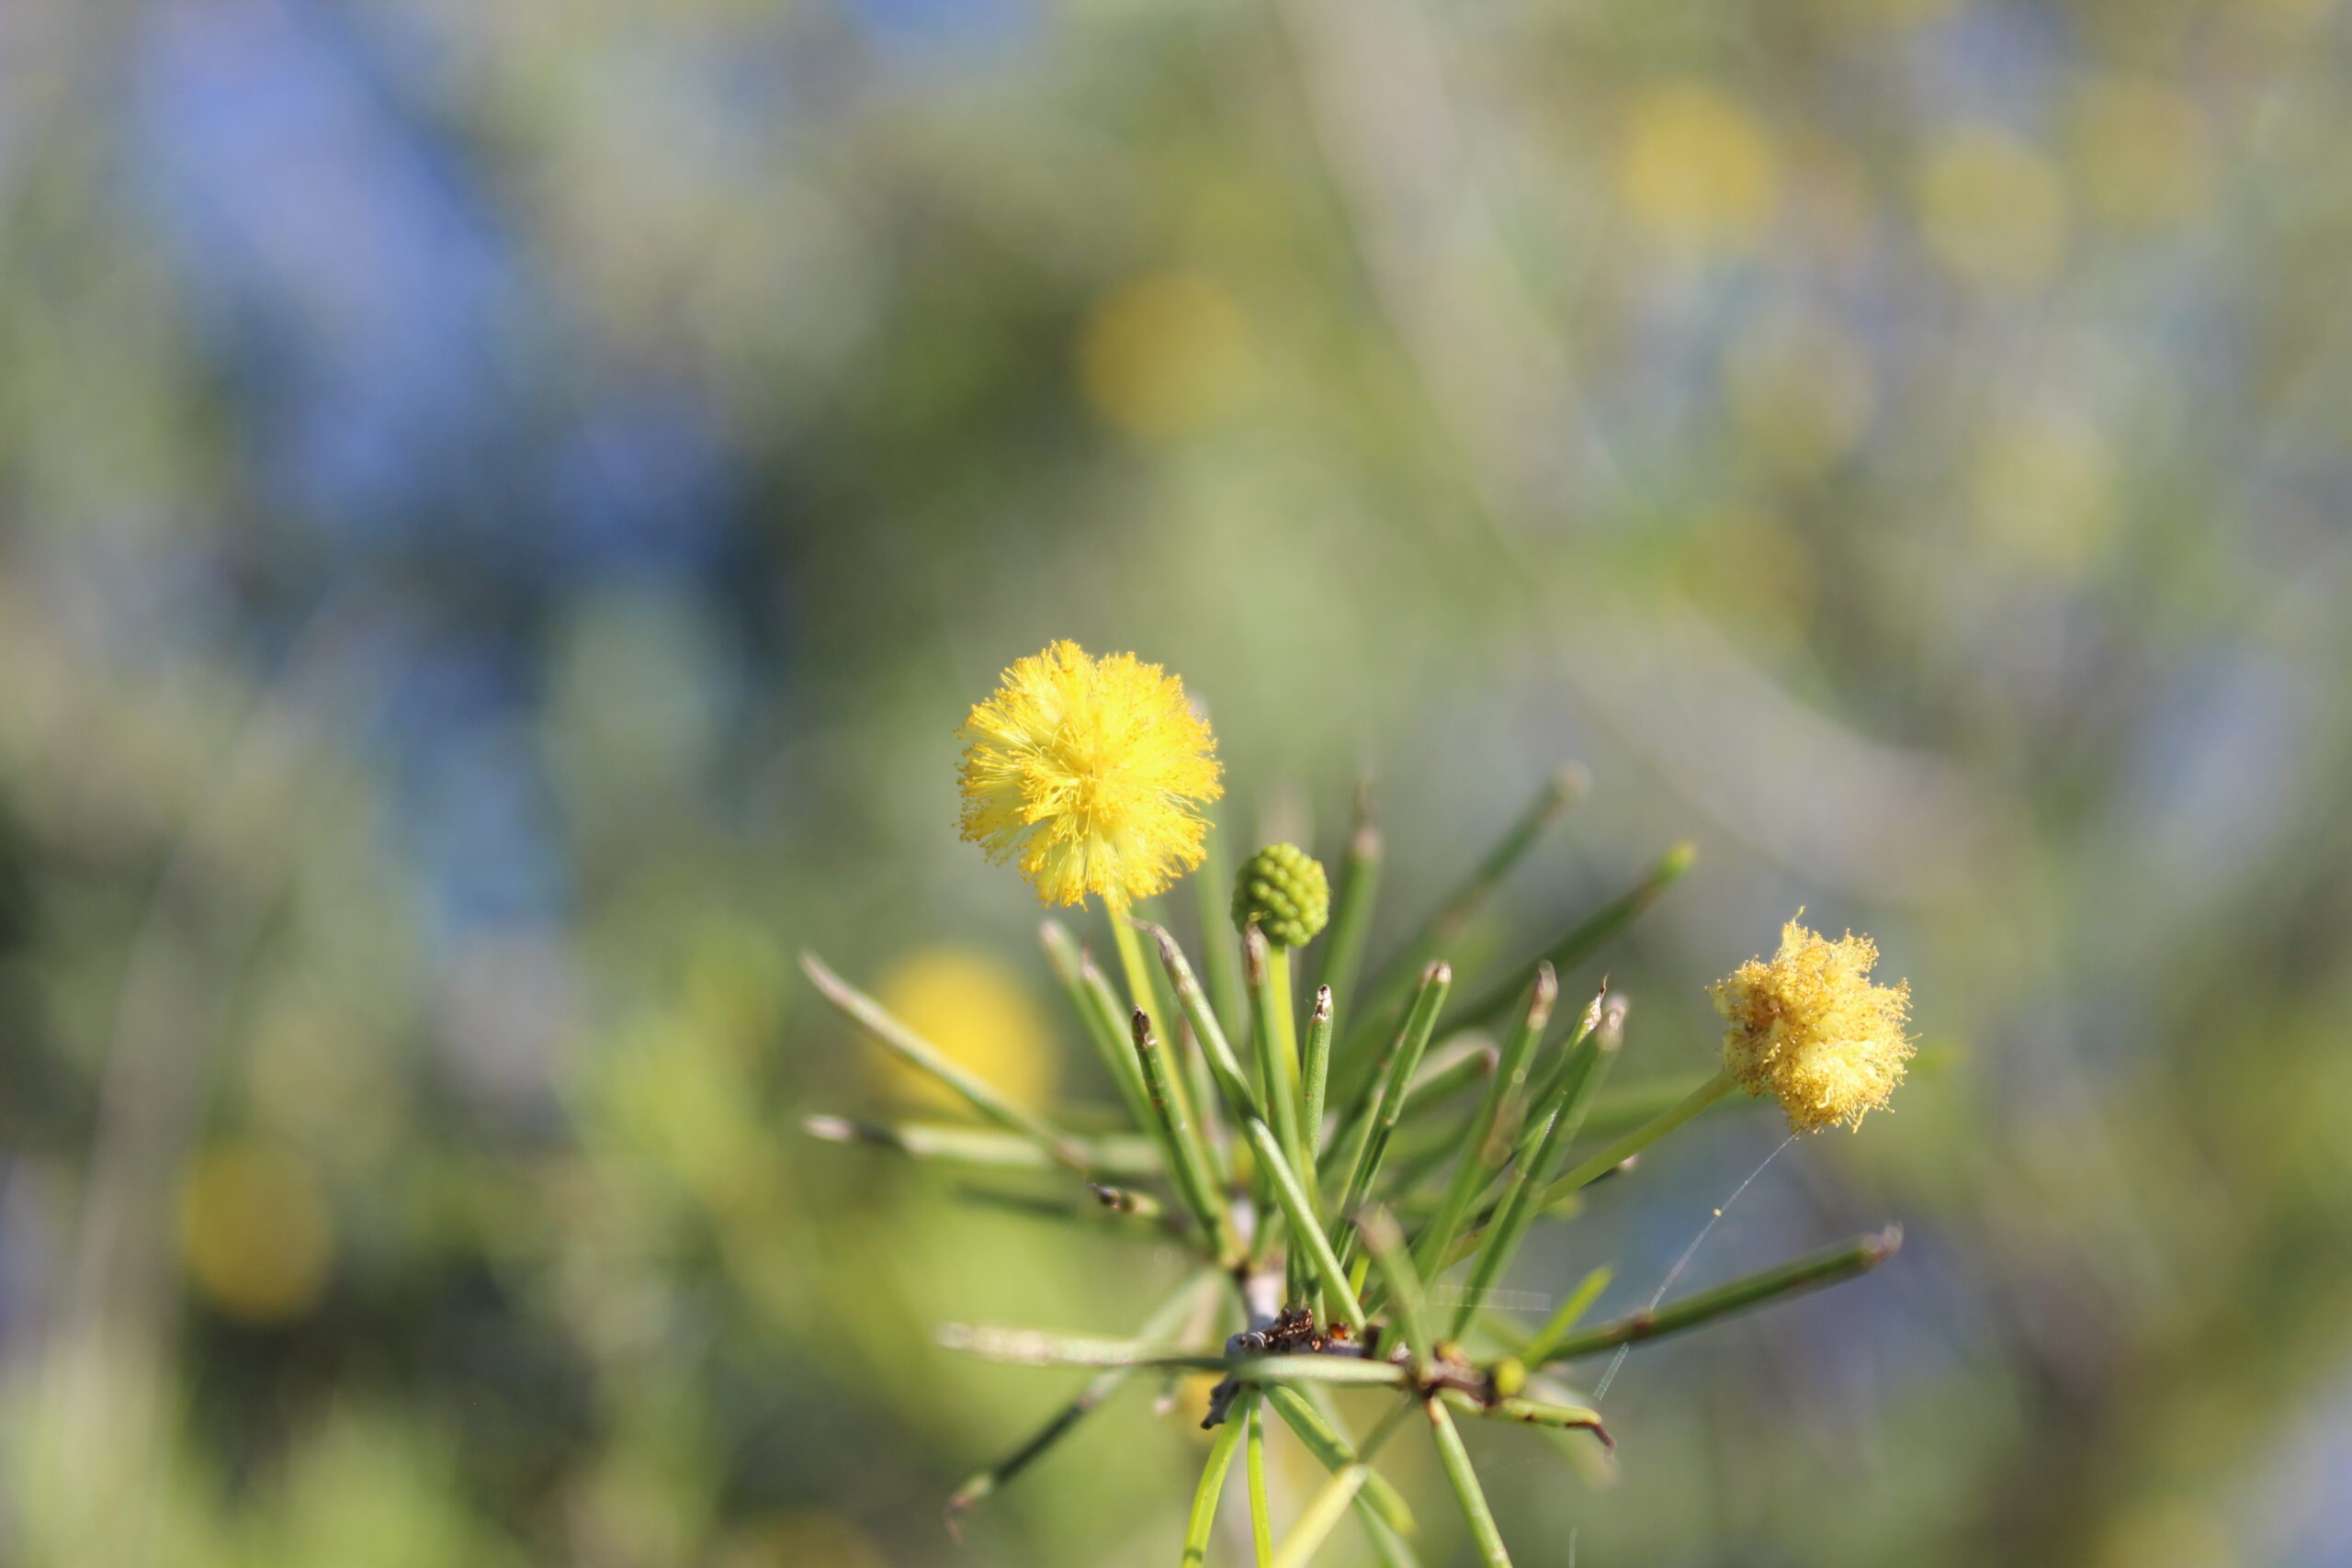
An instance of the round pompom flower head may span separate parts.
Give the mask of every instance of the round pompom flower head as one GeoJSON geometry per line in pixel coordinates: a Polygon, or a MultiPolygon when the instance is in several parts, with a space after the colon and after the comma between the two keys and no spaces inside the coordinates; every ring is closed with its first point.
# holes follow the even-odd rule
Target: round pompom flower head
{"type": "Polygon", "coordinates": [[[1770,1094],[1781,1102],[1793,1132],[1815,1132],[1838,1125],[1857,1126],[1867,1111],[1885,1106],[1915,1048],[1905,1031],[1908,983],[1882,987],[1868,978],[1879,954],[1871,938],[1851,934],[1832,942],[1792,919],[1784,925],[1781,946],[1771,960],[1752,959],[1710,988],[1716,1008],[1729,1022],[1723,1053],[1726,1068],[1751,1095],[1770,1094]]]}
{"type": "Polygon", "coordinates": [[[1329,884],[1323,865],[1296,845],[1277,842],[1259,849],[1242,864],[1237,875],[1231,914],[1238,931],[1256,923],[1270,945],[1285,948],[1304,947],[1329,924],[1329,884]]]}
{"type": "Polygon", "coordinates": [[[1127,653],[1093,659],[1066,639],[1011,666],[992,696],[974,706],[957,735],[967,744],[959,770],[963,838],[980,844],[994,861],[1012,860],[1048,904],[1078,904],[1097,894],[1114,910],[1164,889],[1204,860],[1206,822],[1198,808],[1222,794],[1210,728],[1187,704],[1181,681],[1127,653]]]}

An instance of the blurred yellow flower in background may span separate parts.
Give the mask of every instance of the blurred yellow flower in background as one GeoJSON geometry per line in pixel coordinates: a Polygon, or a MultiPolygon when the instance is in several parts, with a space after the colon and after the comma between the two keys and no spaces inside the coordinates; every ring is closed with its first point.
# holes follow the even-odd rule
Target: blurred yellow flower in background
{"type": "Polygon", "coordinates": [[[208,1149],[198,1156],[183,1179],[179,1198],[179,1240],[188,1277],[203,1297],[224,1314],[257,1327],[283,1323],[304,1315],[319,1303],[328,1281],[334,1247],[331,1216],[311,1162],[288,1149],[239,1141],[208,1149]]]}
{"type": "Polygon", "coordinates": [[[2064,260],[2068,238],[2068,204],[2063,182],[2049,160],[2023,141],[1996,128],[1970,127],[1945,133],[1928,146],[1918,175],[1919,224],[1927,247],[1951,271],[1971,283],[1993,288],[2028,290],[2048,281],[2064,260]]]}
{"type": "Polygon", "coordinates": [[[1173,269],[1151,273],[1125,283],[1098,299],[1088,315],[1078,348],[1080,383],[1091,405],[1109,423],[1138,440],[1156,441],[1177,437],[1209,424],[1240,402],[1254,377],[1257,360],[1253,335],[1244,311],[1222,286],[1195,271],[1173,269]]]}
{"type": "MultiPolygon", "coordinates": [[[[982,953],[943,944],[916,951],[889,969],[876,987],[876,1001],[902,1023],[1023,1107],[1042,1111],[1053,1099],[1059,1076],[1049,1027],[1031,994],[1009,968],[982,953]]],[[[926,1075],[886,1052],[867,1055],[892,1091],[930,1107],[962,1110],[966,1103],[926,1075]]]]}
{"type": "Polygon", "coordinates": [[[1907,983],[1879,987],[1868,979],[1878,952],[1867,936],[1828,941],[1792,919],[1784,925],[1780,950],[1770,961],[1752,959],[1711,989],[1717,1009],[1729,1022],[1724,1050],[1725,1066],[1751,1095],[1770,1094],[1781,1103],[1792,1132],[1815,1132],[1838,1125],[1858,1125],[1869,1110],[1883,1108],[1905,1075],[1905,1065],[1915,1050],[1904,1026],[1909,1004],[1907,983]]]}
{"type": "Polygon", "coordinates": [[[967,744],[959,771],[963,838],[982,845],[992,860],[1013,859],[1047,904],[1076,904],[1099,895],[1115,910],[1164,889],[1204,859],[1206,821],[1196,807],[1222,795],[1209,726],[1187,704],[1181,681],[1127,653],[1094,659],[1066,639],[1008,668],[997,693],[972,709],[958,735],[967,744]]]}
{"type": "Polygon", "coordinates": [[[1635,103],[1627,117],[1617,168],[1617,189],[1633,219],[1659,239],[1679,249],[1700,254],[1745,250],[1754,244],[1772,220],[1779,191],[1778,160],[1768,133],[1752,114],[1738,103],[1699,83],[1679,83],[1654,89],[1635,103]]]}

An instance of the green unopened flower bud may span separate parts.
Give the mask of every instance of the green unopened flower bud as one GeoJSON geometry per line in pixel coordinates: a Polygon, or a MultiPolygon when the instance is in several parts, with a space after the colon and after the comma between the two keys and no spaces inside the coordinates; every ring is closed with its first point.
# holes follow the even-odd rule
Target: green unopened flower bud
{"type": "Polygon", "coordinates": [[[1523,1364],[1514,1358],[1506,1357],[1495,1363],[1491,1371],[1490,1379],[1494,1396],[1498,1399],[1516,1398],[1525,1387],[1527,1371],[1523,1364]]]}
{"type": "Polygon", "coordinates": [[[1261,847],[1242,864],[1237,876],[1231,910],[1237,929],[1245,930],[1254,922],[1271,945],[1289,948],[1304,946],[1324,929],[1329,915],[1329,887],[1323,865],[1299,848],[1286,842],[1261,847]]]}

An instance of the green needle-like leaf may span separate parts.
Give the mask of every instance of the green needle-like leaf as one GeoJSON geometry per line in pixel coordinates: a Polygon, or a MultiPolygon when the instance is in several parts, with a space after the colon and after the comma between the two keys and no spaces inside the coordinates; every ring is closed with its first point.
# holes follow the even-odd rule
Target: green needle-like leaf
{"type": "Polygon", "coordinates": [[[1686,1297],[1661,1308],[1643,1311],[1565,1338],[1549,1349],[1548,1360],[1560,1361],[1684,1330],[1724,1315],[1849,1279],[1877,1267],[1900,1249],[1901,1228],[1892,1227],[1686,1297]]]}
{"type": "MultiPolygon", "coordinates": [[[[1331,1403],[1326,1391],[1314,1383],[1292,1385],[1276,1382],[1265,1385],[1265,1403],[1287,1423],[1300,1441],[1329,1470],[1336,1472],[1364,1459],[1348,1440],[1327,1406],[1331,1403]]],[[[1359,1503],[1373,1518],[1396,1534],[1410,1536],[1416,1529],[1415,1520],[1401,1494],[1378,1472],[1370,1472],[1359,1503]]]]}
{"type": "MultiPolygon", "coordinates": [[[[1212,1195],[1227,1173],[1215,1148],[1216,1128],[1207,1112],[1194,1104],[1192,1076],[1175,1055],[1176,1037],[1171,1025],[1170,998],[1161,996],[1163,975],[1144,961],[1136,921],[1115,909],[1110,915],[1114,942],[1132,998],[1132,1010],[1144,1017],[1146,1029],[1163,1043],[1165,1073],[1155,1089],[1148,1068],[1145,1084],[1156,1101],[1164,1101],[1169,1121],[1186,1129],[1212,1195]]],[[[1153,1113],[1158,1116],[1161,1108],[1156,1103],[1153,1113]]]]}
{"type": "Polygon", "coordinates": [[[1048,919],[1040,924],[1040,944],[1079,1017],[1085,1035],[1092,1045],[1138,1130],[1151,1126],[1148,1097],[1114,997],[1098,976],[1090,980],[1089,966],[1080,944],[1059,922],[1048,919]]]}
{"type": "Polygon", "coordinates": [[[1208,1541],[1213,1531],[1217,1506],[1236,1448],[1243,1436],[1242,1423],[1228,1421],[1216,1430],[1190,1509],[1181,1568],[1200,1568],[1205,1562],[1208,1541]]]}
{"type": "Polygon", "coordinates": [[[1153,939],[1180,1006],[1190,1023],[1228,1108],[1238,1121],[1265,1116],[1255,1090],[1200,982],[1173,934],[1159,926],[1144,928],[1153,939]]]}
{"type": "Polygon", "coordinates": [[[1539,1117],[1544,1128],[1534,1151],[1517,1159],[1507,1175],[1493,1217],[1479,1242],[1450,1337],[1458,1337],[1464,1325],[1499,1280],[1531,1224],[1544,1206],[1539,1182],[1561,1151],[1574,1140],[1584,1114],[1620,1053],[1624,1009],[1620,1001],[1605,1008],[1600,1027],[1577,1048],[1577,1060],[1539,1117]]]}
{"type": "Polygon", "coordinates": [[[1407,1093],[1399,1119],[1401,1123],[1409,1123],[1471,1088],[1492,1081],[1501,1055],[1496,1047],[1481,1035],[1468,1034],[1456,1037],[1429,1053],[1416,1080],[1407,1093]]]}
{"type": "Polygon", "coordinates": [[[1231,943],[1228,910],[1233,884],[1223,852],[1222,824],[1213,821],[1204,838],[1203,863],[1190,879],[1199,917],[1204,969],[1207,984],[1207,996],[1219,1018],[1238,1019],[1243,1016],[1240,981],[1236,949],[1231,943]]]}
{"type": "Polygon", "coordinates": [[[1460,1503],[1480,1561],[1490,1568],[1510,1568],[1510,1560],[1459,1433],[1442,1400],[1431,1399],[1424,1404],[1446,1479],[1460,1503]]]}
{"type": "Polygon", "coordinates": [[[1435,1215],[1416,1239],[1412,1260],[1425,1275],[1433,1279],[1442,1269],[1462,1224],[1477,1196],[1486,1190],[1511,1153],[1513,1139],[1502,1124],[1507,1112],[1516,1115],[1512,1101],[1526,1083],[1535,1047],[1547,1027],[1557,995],[1557,982],[1550,964],[1539,964],[1526,1000],[1462,1149],[1435,1215]]]}
{"type": "Polygon", "coordinates": [[[1264,1441],[1259,1395],[1253,1393],[1243,1395],[1242,1424],[1247,1427],[1246,1446],[1248,1487],[1256,1568],[1270,1568],[1273,1554],[1264,1458],[1264,1441]]]}
{"type": "MultiPolygon", "coordinates": [[[[1695,857],[1695,846],[1686,841],[1673,846],[1659,859],[1641,882],[1557,939],[1542,956],[1560,974],[1568,974],[1624,930],[1686,872],[1695,857]]],[[[1494,987],[1461,1006],[1448,1021],[1448,1027],[1473,1027],[1503,1013],[1519,993],[1519,981],[1513,980],[1494,987]]]]}
{"type": "MultiPolygon", "coordinates": [[[[944,1509],[951,1529],[963,1513],[1007,1484],[1106,1400],[1133,1374],[1133,1367],[1118,1366],[1106,1369],[1086,1383],[1076,1397],[1004,1459],[967,1479],[950,1497],[944,1509]]],[[[1141,1326],[1140,1337],[1147,1340],[1158,1339],[1177,1330],[1204,1292],[1220,1283],[1218,1271],[1208,1269],[1195,1273],[1165,1299],[1141,1326]]]]}
{"type": "MultiPolygon", "coordinates": [[[[1588,1137],[1612,1139],[1651,1122],[1710,1081],[1713,1074],[1678,1074],[1635,1085],[1616,1088],[1602,1095],[1592,1106],[1583,1131],[1588,1137]]],[[[1708,1112],[1753,1109],[1771,1102],[1732,1095],[1708,1107],[1708,1112]]]]}
{"type": "Polygon", "coordinates": [[[1605,1265],[1594,1268],[1559,1306],[1539,1332],[1517,1351],[1518,1359],[1526,1364],[1539,1366],[1557,1357],[1558,1348],[1613,1279],[1613,1269],[1605,1265]]]}
{"type": "Polygon", "coordinates": [[[1404,1108],[1407,1089],[1419,1066],[1451,983],[1451,967],[1442,960],[1430,964],[1406,1019],[1389,1050],[1386,1065],[1365,1122],[1366,1131],[1350,1168],[1339,1213],[1352,1213],[1367,1197],[1404,1108]]]}
{"type": "MultiPolygon", "coordinates": [[[[1402,1194],[1431,1171],[1444,1166],[1459,1147],[1463,1129],[1430,1113],[1465,1089],[1491,1078],[1500,1053],[1481,1036],[1465,1035],[1428,1051],[1399,1114],[1397,1132],[1388,1157],[1397,1162],[1399,1174],[1392,1183],[1393,1190],[1402,1194]]],[[[1368,1100],[1359,1105],[1333,1137],[1329,1165],[1336,1175],[1351,1169],[1369,1135],[1377,1100],[1368,1100]]]]}
{"type": "Polygon", "coordinates": [[[1217,1372],[1247,1384],[1312,1383],[1405,1387],[1411,1383],[1408,1368],[1372,1358],[1325,1353],[1295,1353],[1229,1357],[1218,1352],[1160,1345],[1145,1341],[977,1325],[946,1324],[938,1328],[937,1340],[944,1348],[994,1361],[1025,1366],[1146,1367],[1217,1372]]]}
{"type": "Polygon", "coordinates": [[[1309,1020],[1303,1067],[1303,1134],[1308,1144],[1309,1164],[1319,1168],[1329,1055],[1334,1032],[1334,1005],[1332,989],[1327,985],[1318,989],[1309,1020]]]}
{"type": "Polygon", "coordinates": [[[1738,1087],[1727,1068],[1698,1088],[1673,1107],[1587,1158],[1548,1186],[1542,1194],[1537,1207],[1544,1208],[1575,1196],[1580,1190],[1702,1113],[1738,1087]]]}
{"type": "Polygon", "coordinates": [[[1363,1486],[1368,1473],[1363,1466],[1349,1466],[1333,1473],[1301,1515],[1272,1560],[1272,1568],[1305,1568],[1320,1549],[1363,1486]]]}
{"type": "Polygon", "coordinates": [[[1311,1147],[1304,1136],[1301,1073],[1291,998],[1288,951],[1272,947],[1254,923],[1243,933],[1244,966],[1261,1073],[1261,1094],[1284,1153],[1312,1203],[1317,1189],[1316,1174],[1309,1161],[1311,1147]]]}
{"type": "MultiPolygon", "coordinates": [[[[1611,1138],[1638,1128],[1678,1104],[1712,1079],[1711,1074],[1681,1074],[1612,1089],[1594,1102],[1583,1131],[1590,1137],[1611,1138]]],[[[1906,1080],[1929,1078],[1960,1064],[1965,1054],[1951,1045],[1923,1046],[1907,1065],[1906,1080]]],[[[1769,1099],[1733,1095],[1712,1103],[1702,1114],[1760,1110],[1775,1103],[1769,1099]]]]}
{"type": "MultiPolygon", "coordinates": [[[[1400,1000],[1412,987],[1413,977],[1430,956],[1449,946],[1516,865],[1568,806],[1583,795],[1590,782],[1584,769],[1573,766],[1555,773],[1525,810],[1402,950],[1374,978],[1356,1016],[1351,1044],[1358,1047],[1396,1013],[1400,1000]]],[[[1361,1055],[1361,1050],[1350,1050],[1351,1060],[1361,1055]]]]}
{"type": "Polygon", "coordinates": [[[1343,1320],[1360,1336],[1367,1324],[1363,1311],[1295,1174],[1290,1169],[1273,1132],[1264,1122],[1253,1119],[1245,1125],[1252,1148],[1271,1178],[1276,1198],[1291,1225],[1294,1245],[1305,1244],[1315,1269],[1314,1284],[1336,1305],[1343,1320]]]}
{"type": "MultiPolygon", "coordinates": [[[[888,1149],[922,1162],[937,1162],[1007,1170],[1046,1170],[1062,1168],[1062,1164],[1027,1136],[987,1128],[925,1122],[870,1122],[827,1115],[805,1117],[802,1126],[810,1135],[833,1143],[858,1143],[888,1149]]],[[[1165,1169],[1157,1142],[1134,1134],[1069,1139],[1084,1156],[1086,1171],[1129,1179],[1160,1177],[1165,1169]]]]}
{"type": "Polygon", "coordinates": [[[1423,1309],[1422,1283],[1396,1221],[1385,1210],[1375,1207],[1358,1216],[1355,1223],[1370,1258],[1385,1288],[1385,1299],[1395,1322],[1418,1362],[1425,1365],[1434,1358],[1434,1348],[1423,1309]]]}
{"type": "Polygon", "coordinates": [[[1035,1219],[1127,1235],[1133,1238],[1165,1243],[1171,1239],[1191,1239],[1182,1223],[1148,1195],[1095,1186],[1096,1198],[1077,1200],[966,1184],[957,1187],[957,1196],[968,1201],[1035,1219]],[[1108,1203],[1098,1197],[1102,1192],[1121,1192],[1123,1201],[1108,1203]]]}
{"type": "Polygon", "coordinates": [[[1356,790],[1354,827],[1339,871],[1331,919],[1320,944],[1319,983],[1338,995],[1353,998],[1374,906],[1385,852],[1383,837],[1373,818],[1369,780],[1363,780],[1356,790]]]}
{"type": "Polygon", "coordinates": [[[1132,1037],[1175,1187],[1221,1261],[1237,1264],[1242,1253],[1227,1206],[1211,1171],[1211,1162],[1197,1132],[1187,1118],[1165,1050],[1152,1032],[1148,1016],[1138,1007],[1130,1017],[1132,1037]]]}
{"type": "Polygon", "coordinates": [[[802,968],[828,1001],[901,1060],[938,1079],[963,1098],[985,1118],[1031,1139],[1057,1163],[1083,1173],[1090,1168],[1083,1147],[1043,1119],[1023,1108],[891,1016],[869,997],[843,980],[812,953],[801,954],[802,968]]]}
{"type": "Polygon", "coordinates": [[[1488,1404],[1453,1390],[1442,1395],[1453,1409],[1479,1418],[1542,1427],[1560,1430],[1590,1430],[1607,1449],[1614,1449],[1614,1440],[1608,1434],[1599,1412],[1589,1407],[1549,1404],[1520,1398],[1504,1398],[1488,1404]]]}

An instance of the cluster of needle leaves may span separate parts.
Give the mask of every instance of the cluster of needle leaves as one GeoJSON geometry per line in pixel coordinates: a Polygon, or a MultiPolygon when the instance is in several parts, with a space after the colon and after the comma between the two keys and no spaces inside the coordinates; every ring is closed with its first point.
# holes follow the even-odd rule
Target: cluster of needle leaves
{"type": "MultiPolygon", "coordinates": [[[[1352,1511],[1384,1563],[1415,1563],[1413,1516],[1372,1461],[1397,1427],[1420,1417],[1483,1562],[1510,1561],[1457,1427],[1461,1418],[1532,1424],[1567,1442],[1610,1445],[1599,1415],[1558,1378],[1560,1365],[1869,1269],[1897,1245],[1892,1229],[1593,1327],[1579,1321],[1609,1280],[1596,1269],[1532,1334],[1487,1306],[1535,1221],[1576,1207],[1582,1188],[1623,1168],[1634,1153],[1721,1098],[1709,1085],[1610,1095],[1605,1087],[1624,1039],[1625,1003],[1604,990],[1557,1021],[1558,975],[1584,964],[1640,915],[1690,864],[1688,845],[1668,851],[1640,882],[1572,927],[1519,970],[1461,999],[1442,950],[1583,787],[1574,771],[1558,775],[1395,956],[1366,976],[1360,969],[1383,851],[1363,799],[1322,939],[1296,953],[1206,919],[1198,969],[1172,932],[1117,910],[1111,917],[1125,992],[1058,922],[1044,923],[1044,950],[1124,1103],[1128,1131],[1086,1133],[1021,1107],[920,1037],[811,955],[803,964],[823,997],[885,1048],[953,1089],[989,1126],[809,1121],[818,1136],[879,1145],[920,1160],[1053,1178],[1046,1190],[967,1187],[970,1197],[1186,1247],[1199,1264],[1126,1340],[951,1325],[941,1336],[950,1347],[1002,1361],[1094,1369],[1075,1398],[1027,1440],[957,1489],[949,1520],[1010,1482],[1136,1374],[1216,1373],[1203,1424],[1216,1428],[1190,1514],[1181,1562],[1202,1563],[1236,1450],[1245,1451],[1257,1563],[1304,1564],[1352,1511]],[[1330,1473],[1277,1543],[1264,1497],[1262,1446],[1266,1414],[1283,1423],[1330,1473]],[[1330,1396],[1340,1386],[1394,1390],[1394,1405],[1361,1440],[1350,1436],[1330,1396]],[[1295,957],[1319,981],[1302,1021],[1291,1002],[1295,957]],[[1238,1326],[1214,1343],[1184,1343],[1219,1317],[1238,1326]]],[[[1214,854],[1201,874],[1200,908],[1220,912],[1224,876],[1214,854]]]]}

